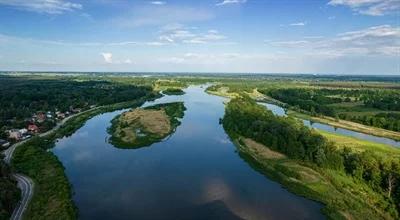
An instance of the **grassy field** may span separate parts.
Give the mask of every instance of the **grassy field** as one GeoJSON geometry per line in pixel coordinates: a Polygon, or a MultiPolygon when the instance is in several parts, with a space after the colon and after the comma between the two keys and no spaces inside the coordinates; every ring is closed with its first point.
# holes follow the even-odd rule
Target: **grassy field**
{"type": "Polygon", "coordinates": [[[135,109],[124,113],[116,117],[112,120],[112,126],[107,130],[112,136],[110,140],[113,145],[120,148],[137,148],[151,145],[153,143],[160,141],[170,134],[173,133],[176,127],[180,125],[178,118],[182,118],[184,114],[185,108],[182,102],[177,102],[173,103],[170,103],[151,106],[144,109],[135,109]]]}
{"type": "Polygon", "coordinates": [[[400,140],[400,133],[379,128],[364,125],[357,123],[344,120],[336,119],[330,117],[324,116],[318,117],[314,117],[307,114],[301,113],[291,110],[290,109],[287,113],[288,115],[299,118],[321,123],[330,125],[336,127],[342,128],[359,132],[367,134],[376,135],[374,136],[384,137],[396,140],[400,140]]]}
{"type": "Polygon", "coordinates": [[[306,163],[286,158],[285,156],[251,140],[239,138],[234,140],[241,156],[245,160],[255,169],[269,177],[277,181],[290,191],[305,197],[326,204],[322,211],[330,219],[358,219],[362,220],[367,219],[392,219],[394,218],[385,212],[385,204],[383,196],[373,191],[366,185],[338,171],[319,168],[306,163]]]}
{"type": "Polygon", "coordinates": [[[373,142],[359,139],[352,137],[336,134],[331,133],[317,129],[318,132],[330,141],[334,142],[337,147],[340,148],[349,147],[359,152],[364,152],[362,151],[370,150],[380,154],[382,156],[387,156],[400,158],[400,149],[387,145],[373,142]]]}

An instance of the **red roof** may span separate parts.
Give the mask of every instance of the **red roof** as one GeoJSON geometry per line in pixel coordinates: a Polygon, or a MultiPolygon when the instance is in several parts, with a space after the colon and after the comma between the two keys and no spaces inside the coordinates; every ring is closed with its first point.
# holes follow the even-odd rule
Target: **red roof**
{"type": "Polygon", "coordinates": [[[36,125],[32,124],[30,125],[28,125],[28,130],[33,131],[38,131],[38,127],[36,125]]]}

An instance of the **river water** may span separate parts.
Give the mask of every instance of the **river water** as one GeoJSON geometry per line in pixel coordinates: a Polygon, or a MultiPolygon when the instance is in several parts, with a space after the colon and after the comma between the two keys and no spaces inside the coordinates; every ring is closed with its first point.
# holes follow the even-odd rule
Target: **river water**
{"type": "Polygon", "coordinates": [[[165,96],[153,102],[144,103],[145,106],[175,101],[184,101],[187,110],[181,124],[174,133],[163,141],[141,149],[118,149],[106,141],[109,137],[106,131],[111,119],[123,111],[117,111],[99,115],[91,119],[71,136],[59,140],[53,150],[64,166],[67,177],[73,186],[74,194],[73,199],[79,210],[80,219],[247,219],[325,219],[320,210],[322,205],[290,193],[276,182],[270,180],[255,170],[239,156],[219,122],[224,113],[224,98],[206,94],[201,86],[190,86],[184,96],[165,96]]]}
{"type": "MultiPolygon", "coordinates": [[[[308,120],[302,120],[303,122],[306,126],[326,131],[332,133],[348,136],[354,137],[360,139],[390,145],[396,147],[400,147],[400,142],[392,139],[381,137],[371,135],[358,132],[346,129],[340,128],[336,128],[336,127],[325,124],[314,122],[312,122],[308,120]]],[[[276,105],[265,103],[258,102],[262,105],[273,112],[276,115],[282,116],[286,116],[285,110],[281,107],[276,105]]]]}

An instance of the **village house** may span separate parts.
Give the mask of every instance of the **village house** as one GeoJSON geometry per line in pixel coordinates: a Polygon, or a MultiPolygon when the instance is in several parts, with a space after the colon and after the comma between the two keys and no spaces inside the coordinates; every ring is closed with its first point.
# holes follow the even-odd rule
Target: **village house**
{"type": "Polygon", "coordinates": [[[58,111],[56,113],[56,117],[59,119],[64,119],[66,115],[64,115],[66,114],[58,111]]]}
{"type": "Polygon", "coordinates": [[[22,138],[22,134],[21,134],[20,130],[16,129],[13,129],[9,130],[9,138],[11,139],[20,140],[22,138]]]}
{"type": "Polygon", "coordinates": [[[24,128],[23,129],[19,129],[19,132],[22,134],[20,135],[25,135],[28,131],[28,129],[24,128]]]}
{"type": "Polygon", "coordinates": [[[39,128],[34,124],[30,124],[29,126],[28,124],[28,131],[32,133],[38,133],[39,132],[39,128]]]}
{"type": "Polygon", "coordinates": [[[46,119],[46,114],[43,112],[38,112],[36,115],[37,122],[41,123],[45,121],[46,119]]]}

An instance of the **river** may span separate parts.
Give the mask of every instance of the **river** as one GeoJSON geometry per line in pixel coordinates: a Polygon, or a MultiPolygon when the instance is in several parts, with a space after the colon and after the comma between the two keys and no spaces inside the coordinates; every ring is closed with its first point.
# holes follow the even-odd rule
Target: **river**
{"type": "MultiPolygon", "coordinates": [[[[400,142],[392,139],[381,137],[376,136],[363,133],[350,130],[341,128],[337,128],[333,126],[325,124],[314,122],[308,121],[310,120],[305,120],[301,119],[306,126],[318,129],[332,133],[348,136],[354,137],[360,139],[375,142],[393,146],[396,147],[400,147],[400,142]]],[[[282,116],[286,116],[285,109],[279,106],[272,104],[259,102],[259,104],[263,105],[264,106],[268,109],[272,111],[275,115],[282,116]]]]}
{"type": "Polygon", "coordinates": [[[79,210],[79,219],[274,219],[325,219],[320,210],[323,206],[318,203],[293,194],[250,167],[238,154],[219,122],[224,113],[224,98],[208,95],[201,86],[190,86],[182,96],[165,96],[153,102],[146,102],[144,106],[175,101],[183,101],[187,109],[181,124],[174,133],[163,141],[141,149],[119,149],[107,142],[109,135],[106,130],[110,125],[110,120],[123,111],[117,111],[99,115],[89,120],[71,136],[60,139],[52,150],[65,167],[65,171],[74,191],[73,199],[79,210]]]}

